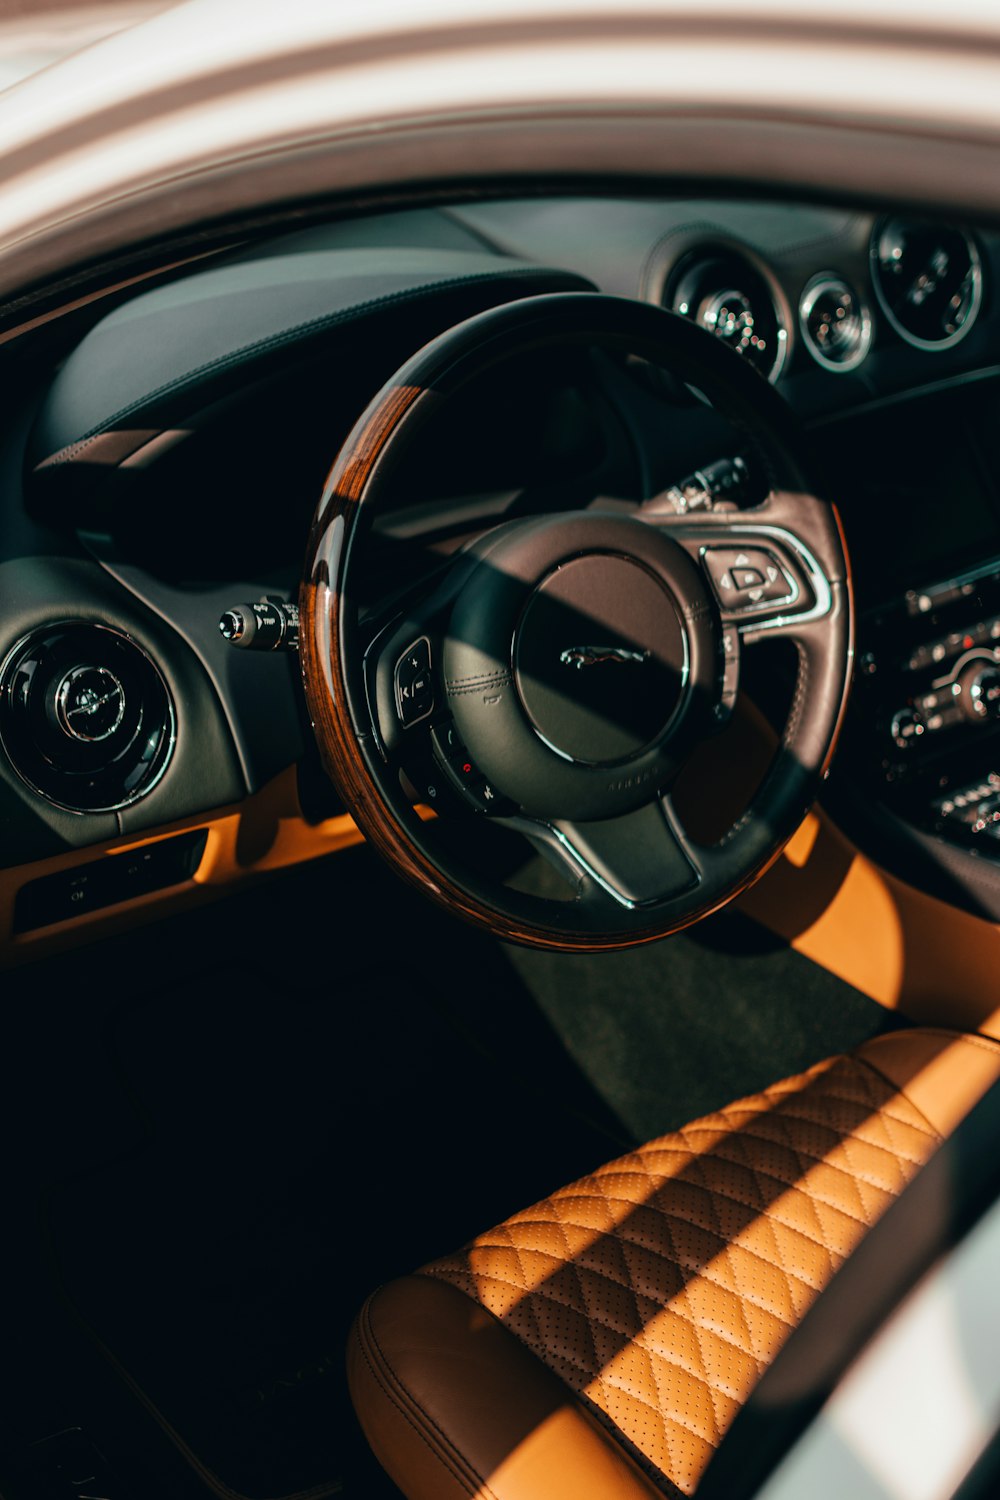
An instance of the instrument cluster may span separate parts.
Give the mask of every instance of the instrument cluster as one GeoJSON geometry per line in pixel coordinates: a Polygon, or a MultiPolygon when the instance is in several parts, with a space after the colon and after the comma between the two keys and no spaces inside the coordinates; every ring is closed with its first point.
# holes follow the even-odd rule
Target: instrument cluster
{"type": "Polygon", "coordinates": [[[983,261],[973,236],[964,229],[890,215],[875,222],[870,239],[867,279],[863,282],[855,267],[848,275],[833,265],[811,275],[799,294],[795,312],[774,270],[745,244],[722,237],[687,236],[689,242],[674,246],[671,260],[651,289],[655,300],[713,333],[774,383],[783,374],[796,335],[816,365],[831,373],[858,371],[868,357],[878,332],[878,322],[912,347],[931,352],[950,348],[970,334],[984,301],[983,261]]]}

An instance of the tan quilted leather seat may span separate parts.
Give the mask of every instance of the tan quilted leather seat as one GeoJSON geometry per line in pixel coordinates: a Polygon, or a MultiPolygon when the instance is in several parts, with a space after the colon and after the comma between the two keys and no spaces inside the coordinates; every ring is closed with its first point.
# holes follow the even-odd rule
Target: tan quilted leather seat
{"type": "Polygon", "coordinates": [[[410,1500],[474,1495],[506,1500],[548,1500],[693,1494],[712,1454],[760,1376],[847,1255],[1000,1073],[1000,1045],[984,1038],[921,1029],[884,1036],[632,1152],[477,1237],[470,1245],[375,1293],[357,1320],[349,1348],[349,1379],[359,1417],[379,1460],[410,1500]]]}

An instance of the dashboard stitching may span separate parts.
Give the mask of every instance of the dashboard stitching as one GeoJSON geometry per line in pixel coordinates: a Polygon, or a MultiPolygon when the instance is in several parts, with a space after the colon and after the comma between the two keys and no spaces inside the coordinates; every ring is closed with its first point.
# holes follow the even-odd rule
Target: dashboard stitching
{"type": "Polygon", "coordinates": [[[825,252],[833,246],[851,238],[852,234],[858,226],[864,224],[866,216],[861,214],[853,214],[839,230],[824,236],[815,236],[759,251],[762,255],[769,256],[772,260],[791,255],[800,255],[809,252],[825,252]]]}
{"type": "Polygon", "coordinates": [[[850,239],[858,226],[865,224],[866,216],[858,213],[851,215],[838,229],[822,236],[812,235],[806,238],[777,245],[765,245],[718,222],[707,220],[693,221],[675,226],[658,237],[646,253],[640,280],[640,289],[647,287],[652,269],[659,269],[663,251],[673,239],[694,234],[720,237],[744,245],[762,259],[769,262],[792,255],[798,255],[813,251],[827,251],[834,245],[850,239]]]}
{"type": "Polygon", "coordinates": [[[653,283],[653,271],[665,270],[663,278],[656,277],[665,283],[670,267],[663,267],[664,252],[672,240],[692,235],[719,236],[733,237],[722,226],[711,221],[705,220],[678,225],[661,235],[648,250],[645,256],[639,278],[639,295],[647,300],[654,298],[658,302],[662,293],[662,284],[657,291],[653,283]]]}

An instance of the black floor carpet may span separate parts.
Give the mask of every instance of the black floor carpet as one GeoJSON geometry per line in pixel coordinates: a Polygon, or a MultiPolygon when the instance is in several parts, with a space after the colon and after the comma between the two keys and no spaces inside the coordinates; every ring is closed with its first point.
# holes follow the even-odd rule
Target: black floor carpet
{"type": "MultiPolygon", "coordinates": [[[[343,1348],[351,1317],[378,1282],[413,1268],[619,1150],[625,1139],[613,1117],[581,1077],[495,945],[444,922],[361,862],[351,868],[367,877],[338,892],[337,910],[353,940],[343,951],[370,955],[362,970],[346,971],[328,942],[330,886],[321,887],[324,924],[288,979],[289,946],[276,940],[252,968],[217,962],[226,941],[212,947],[216,968],[206,968],[190,945],[168,983],[126,1002],[111,1019],[105,1042],[121,1087],[131,1101],[134,1125],[117,1158],[51,1192],[47,1211],[54,1261],[65,1296],[118,1371],[185,1452],[207,1485],[256,1500],[337,1494],[371,1497],[383,1481],[363,1462],[343,1383],[343,1348]],[[364,904],[380,921],[359,946],[364,904]]],[[[259,906],[240,907],[240,919],[282,921],[273,889],[259,906]]],[[[234,913],[218,908],[213,929],[219,939],[234,913]]]]}
{"type": "Polygon", "coordinates": [[[636,1140],[646,1141],[836,1053],[852,1049],[871,1036],[902,1023],[872,1000],[779,942],[740,914],[724,913],[659,944],[615,954],[582,957],[509,948],[508,958],[582,1072],[636,1140]]]}

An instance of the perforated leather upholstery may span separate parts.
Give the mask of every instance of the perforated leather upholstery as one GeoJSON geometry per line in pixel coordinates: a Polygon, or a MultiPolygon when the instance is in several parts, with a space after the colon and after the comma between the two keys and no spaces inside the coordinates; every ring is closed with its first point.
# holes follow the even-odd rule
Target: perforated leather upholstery
{"type": "MultiPolygon", "coordinates": [[[[492,1229],[455,1254],[436,1261],[410,1281],[410,1302],[419,1301],[422,1278],[445,1284],[489,1312],[568,1389],[664,1494],[692,1494],[717,1444],[778,1349],[845,1258],[932,1153],[952,1120],[968,1109],[1000,1072],[1000,1047],[984,1040],[923,1031],[882,1038],[854,1056],[833,1059],[624,1156],[492,1229]],[[922,1071],[935,1079],[933,1097],[919,1084],[922,1071]],[[939,1112],[934,1102],[942,1092],[949,1096],[939,1112]]],[[[498,1485],[480,1462],[463,1493],[543,1495],[547,1490],[498,1485]]],[[[368,1350],[392,1367],[392,1337],[371,1333],[378,1321],[377,1299],[366,1315],[368,1350]]],[[[450,1429],[448,1399],[437,1389],[435,1422],[460,1452],[463,1444],[450,1429]]],[[[421,1481],[396,1471],[390,1454],[387,1467],[409,1495],[425,1495],[421,1481]]],[[[364,1423],[366,1415],[364,1381],[354,1377],[355,1399],[364,1423]]],[[[421,1375],[418,1361],[405,1377],[411,1394],[421,1375]]],[[[466,1360],[461,1379],[475,1378],[466,1360]]]]}
{"type": "Polygon", "coordinates": [[[863,1061],[836,1059],[662,1138],[600,1169],[476,1239],[468,1248],[425,1269],[482,1303],[625,1437],[647,1467],[689,1494],[749,1390],[835,1269],[937,1144],[938,1136],[912,1105],[863,1061]]]}

